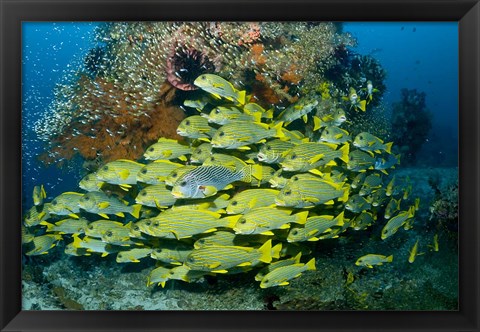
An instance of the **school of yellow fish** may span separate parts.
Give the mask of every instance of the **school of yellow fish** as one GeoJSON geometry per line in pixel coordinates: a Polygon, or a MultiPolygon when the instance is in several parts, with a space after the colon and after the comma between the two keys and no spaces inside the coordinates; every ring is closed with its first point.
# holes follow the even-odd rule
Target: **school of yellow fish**
{"type": "MultiPolygon", "coordinates": [[[[116,255],[117,263],[137,263],[144,259],[152,259],[152,269],[147,279],[147,285],[165,285],[168,280],[193,281],[205,275],[233,274],[256,270],[256,278],[262,288],[288,285],[290,280],[316,268],[312,252],[302,242],[338,238],[343,232],[363,230],[378,222],[385,222],[380,235],[383,241],[398,231],[411,229],[420,200],[410,197],[411,187],[397,182],[387,171],[399,164],[401,158],[391,153],[392,143],[387,143],[365,131],[353,137],[340,126],[348,119],[341,106],[331,110],[331,114],[320,118],[313,114],[318,101],[303,98],[277,115],[255,103],[249,103],[250,97],[219,76],[204,73],[195,80],[195,85],[207,93],[202,100],[207,102],[186,101],[185,105],[196,105],[199,114],[185,118],[176,131],[185,138],[185,142],[160,137],[156,143],[147,148],[141,162],[121,159],[106,164],[80,181],[78,192],[66,192],[47,202],[44,186],[34,187],[34,205],[25,216],[22,228],[22,239],[26,256],[45,254],[63,240],[66,254],[75,256],[116,255]],[[289,124],[297,120],[311,123],[315,138],[305,137],[301,132],[288,129],[289,124]],[[121,198],[101,189],[117,185],[126,194],[121,198]]],[[[370,267],[393,261],[393,255],[368,254],[359,258],[355,265],[370,267]]],[[[351,95],[345,98],[346,105],[365,112],[365,101],[360,101],[352,88],[351,95]]],[[[418,240],[408,257],[411,264],[417,254],[418,240]]],[[[434,238],[434,250],[438,252],[438,241],[434,238]]]]}

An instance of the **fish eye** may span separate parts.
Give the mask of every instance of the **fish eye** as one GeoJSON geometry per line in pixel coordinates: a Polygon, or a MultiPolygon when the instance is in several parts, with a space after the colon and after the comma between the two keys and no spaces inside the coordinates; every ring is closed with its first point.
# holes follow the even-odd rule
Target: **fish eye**
{"type": "Polygon", "coordinates": [[[90,199],[89,196],[84,196],[83,199],[85,200],[89,200],[90,199]]]}
{"type": "Polygon", "coordinates": [[[187,183],[186,182],[186,181],[182,181],[180,184],[180,186],[184,187],[184,185],[185,187],[187,183]]]}
{"type": "Polygon", "coordinates": [[[120,252],[117,256],[119,258],[123,258],[123,256],[120,252]]]}
{"type": "Polygon", "coordinates": [[[114,234],[110,231],[108,231],[104,234],[108,237],[110,237],[114,234]]]}
{"type": "Polygon", "coordinates": [[[147,173],[147,169],[142,169],[141,172],[142,174],[146,174],[147,173]]]}
{"type": "Polygon", "coordinates": [[[244,219],[242,219],[238,222],[241,224],[245,224],[246,222],[246,220],[244,219]]]}
{"type": "Polygon", "coordinates": [[[238,205],[238,201],[233,201],[232,200],[231,205],[234,206],[238,205]]]}
{"type": "Polygon", "coordinates": [[[144,223],[148,226],[152,225],[151,224],[151,221],[147,221],[144,223]]]}
{"type": "Polygon", "coordinates": [[[269,151],[272,149],[271,146],[266,146],[266,150],[269,151]]]}
{"type": "Polygon", "coordinates": [[[139,226],[134,226],[133,229],[135,231],[139,231],[139,226]]]}
{"type": "Polygon", "coordinates": [[[196,150],[196,153],[200,154],[201,152],[202,154],[202,150],[200,148],[196,150]]]}
{"type": "Polygon", "coordinates": [[[363,136],[359,136],[359,139],[362,140],[363,140],[363,136]]]}
{"type": "Polygon", "coordinates": [[[172,177],[174,177],[174,178],[178,176],[178,175],[175,171],[173,174],[172,172],[172,177]]]}
{"type": "Polygon", "coordinates": [[[149,152],[153,152],[154,150],[153,146],[152,148],[151,146],[148,150],[149,152]]]}
{"type": "Polygon", "coordinates": [[[174,271],[171,271],[170,269],[169,273],[170,275],[174,275],[174,271]]]}
{"type": "Polygon", "coordinates": [[[55,200],[54,200],[50,203],[53,205],[57,205],[57,201],[55,200]]]}
{"type": "Polygon", "coordinates": [[[329,132],[328,129],[327,131],[326,129],[325,132],[328,136],[329,132]]]}
{"type": "Polygon", "coordinates": [[[159,226],[159,222],[157,221],[153,223],[153,226],[158,227],[159,226]]]}
{"type": "Polygon", "coordinates": [[[293,181],[298,181],[299,179],[299,177],[298,176],[294,176],[293,179],[293,181]]]}
{"type": "Polygon", "coordinates": [[[189,262],[194,263],[195,262],[195,258],[191,257],[189,257],[188,260],[189,262]]]}
{"type": "Polygon", "coordinates": [[[215,161],[215,157],[212,156],[210,159],[210,161],[215,161]]]}
{"type": "Polygon", "coordinates": [[[291,195],[291,190],[288,190],[284,192],[284,195],[288,196],[291,195]]]}
{"type": "Polygon", "coordinates": [[[219,114],[221,112],[219,111],[221,110],[217,109],[216,108],[215,113],[219,114]]]}
{"type": "Polygon", "coordinates": [[[90,230],[93,230],[94,226],[93,228],[93,225],[90,225],[86,227],[90,230]]]}
{"type": "Polygon", "coordinates": [[[187,126],[190,125],[190,121],[188,119],[185,123],[187,126]]]}
{"type": "Polygon", "coordinates": [[[222,137],[226,134],[222,131],[223,132],[219,132],[219,136],[222,137]]]}
{"type": "Polygon", "coordinates": [[[104,165],[103,170],[108,171],[109,167],[108,169],[108,166],[105,166],[104,165]]]}
{"type": "Polygon", "coordinates": [[[204,75],[202,75],[201,78],[201,80],[206,80],[206,76],[204,75]]]}
{"type": "Polygon", "coordinates": [[[147,195],[146,191],[142,191],[141,194],[141,196],[146,196],[147,195]]]}
{"type": "Polygon", "coordinates": [[[291,160],[297,159],[295,158],[297,157],[296,154],[294,154],[291,156],[291,160]]]}
{"type": "Polygon", "coordinates": [[[162,251],[162,249],[156,249],[155,252],[157,253],[161,253],[162,251]]]}
{"type": "Polygon", "coordinates": [[[298,230],[294,229],[292,232],[293,235],[297,235],[298,234],[298,230]]]}

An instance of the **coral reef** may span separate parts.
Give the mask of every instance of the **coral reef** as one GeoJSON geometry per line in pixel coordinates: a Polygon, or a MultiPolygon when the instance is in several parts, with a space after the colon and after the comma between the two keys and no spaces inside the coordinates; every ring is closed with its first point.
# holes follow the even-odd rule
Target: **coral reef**
{"type": "Polygon", "coordinates": [[[402,165],[414,164],[418,153],[427,138],[432,126],[432,115],[426,108],[425,99],[427,95],[423,92],[419,92],[415,89],[411,90],[407,89],[402,89],[401,101],[393,104],[392,117],[391,121],[392,125],[392,133],[391,137],[397,146],[396,152],[402,154],[402,165]]]}
{"type": "Polygon", "coordinates": [[[97,160],[99,164],[114,160],[120,156],[136,159],[143,153],[144,148],[160,136],[176,138],[175,130],[182,117],[179,107],[183,107],[183,100],[195,97],[189,91],[195,90],[193,79],[204,73],[218,73],[232,81],[237,87],[248,88],[247,92],[266,106],[282,103],[289,104],[317,84],[323,70],[329,68],[334,51],[338,44],[353,45],[352,37],[337,32],[338,25],[327,23],[239,23],[217,22],[191,23],[184,22],[118,23],[101,24],[96,33],[97,45],[86,55],[83,66],[73,76],[73,82],[58,85],[55,92],[55,99],[43,118],[36,121],[35,130],[39,138],[47,144],[47,151],[39,158],[48,164],[65,162],[77,155],[88,161],[97,160]]]}

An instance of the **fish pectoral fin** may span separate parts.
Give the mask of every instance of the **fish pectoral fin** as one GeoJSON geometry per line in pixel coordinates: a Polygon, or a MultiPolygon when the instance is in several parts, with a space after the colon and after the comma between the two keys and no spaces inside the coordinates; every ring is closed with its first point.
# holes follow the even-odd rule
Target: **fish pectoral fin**
{"type": "Polygon", "coordinates": [[[214,269],[220,266],[222,264],[219,262],[215,262],[217,263],[212,263],[207,265],[208,268],[210,269],[214,269]]]}
{"type": "Polygon", "coordinates": [[[110,206],[110,203],[106,202],[101,202],[97,204],[97,207],[101,209],[104,209],[110,206]]]}
{"type": "Polygon", "coordinates": [[[282,225],[277,229],[286,229],[290,228],[290,224],[287,223],[282,225]]]}
{"type": "Polygon", "coordinates": [[[164,150],[162,154],[164,157],[170,157],[173,153],[173,151],[171,150],[164,150]]]}
{"type": "Polygon", "coordinates": [[[217,188],[213,186],[200,186],[199,189],[202,190],[203,193],[206,197],[215,195],[217,192],[217,188]]]}
{"type": "Polygon", "coordinates": [[[121,179],[127,179],[130,174],[131,173],[127,170],[123,170],[119,172],[118,171],[118,175],[119,175],[121,179]]]}
{"type": "Polygon", "coordinates": [[[307,124],[308,118],[308,117],[306,114],[302,116],[302,118],[305,124],[306,122],[307,124]]]}
{"type": "MultiPolygon", "coordinates": [[[[318,203],[320,200],[316,198],[312,197],[307,197],[306,196],[305,201],[312,203],[318,203]]],[[[328,203],[323,203],[326,204],[328,203]]]]}
{"type": "Polygon", "coordinates": [[[100,216],[106,219],[109,219],[108,215],[103,213],[98,213],[100,216]]]}
{"type": "Polygon", "coordinates": [[[125,184],[120,184],[119,186],[122,190],[126,191],[130,191],[129,190],[131,187],[131,185],[125,184]]]}
{"type": "Polygon", "coordinates": [[[115,215],[123,218],[124,217],[125,217],[124,213],[120,212],[116,212],[118,213],[115,213],[115,215]]]}
{"type": "Polygon", "coordinates": [[[325,154],[320,154],[318,155],[317,155],[313,157],[309,160],[309,163],[313,164],[314,163],[318,161],[325,156],[323,155],[325,154]]]}
{"type": "Polygon", "coordinates": [[[265,231],[260,233],[262,235],[273,235],[275,234],[271,231],[265,231]]]}
{"type": "Polygon", "coordinates": [[[75,219],[79,219],[79,216],[77,214],[73,213],[67,215],[75,219]]]}
{"type": "Polygon", "coordinates": [[[287,281],[285,281],[283,282],[277,285],[281,286],[284,286],[289,285],[289,282],[287,281]]]}
{"type": "Polygon", "coordinates": [[[319,238],[317,237],[311,237],[310,239],[309,237],[307,241],[313,242],[314,241],[319,241],[319,238]]]}
{"type": "Polygon", "coordinates": [[[247,146],[240,146],[242,147],[238,147],[235,149],[240,150],[251,150],[251,148],[247,146]]]}

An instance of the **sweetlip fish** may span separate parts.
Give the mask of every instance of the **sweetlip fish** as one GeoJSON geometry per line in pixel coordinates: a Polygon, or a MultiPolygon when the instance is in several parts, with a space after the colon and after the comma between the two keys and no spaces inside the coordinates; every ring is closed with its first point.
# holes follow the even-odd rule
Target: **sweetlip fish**
{"type": "Polygon", "coordinates": [[[298,277],[304,272],[308,270],[316,270],[315,262],[315,258],[313,258],[305,264],[297,263],[285,266],[279,267],[266,274],[262,279],[260,285],[261,288],[267,288],[277,286],[284,286],[288,285],[290,280],[298,277]]]}
{"type": "Polygon", "coordinates": [[[137,183],[137,174],[145,165],[140,163],[129,160],[124,159],[120,159],[108,163],[99,169],[96,173],[97,179],[104,182],[112,184],[118,184],[122,189],[127,190],[132,187],[130,186],[137,183]]]}
{"type": "Polygon", "coordinates": [[[229,100],[241,105],[244,105],[246,101],[246,91],[240,91],[236,90],[232,84],[223,78],[219,76],[212,74],[203,74],[198,77],[194,80],[194,85],[209,93],[218,99],[223,98],[229,100]]]}
{"type": "Polygon", "coordinates": [[[252,175],[256,174],[256,178],[260,177],[261,168],[256,165],[249,165],[238,171],[233,170],[228,167],[218,165],[214,166],[200,166],[182,175],[174,184],[172,190],[172,195],[177,198],[202,198],[214,195],[219,190],[223,189],[232,182],[239,181],[251,182],[252,175]]]}

